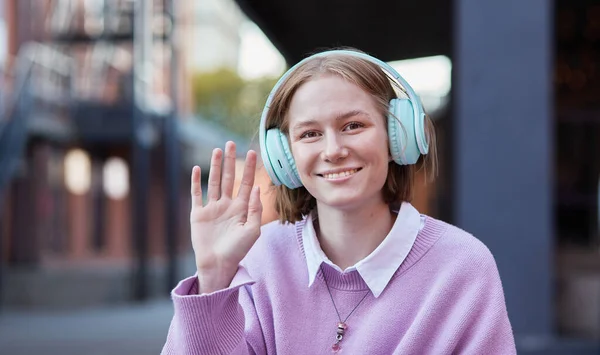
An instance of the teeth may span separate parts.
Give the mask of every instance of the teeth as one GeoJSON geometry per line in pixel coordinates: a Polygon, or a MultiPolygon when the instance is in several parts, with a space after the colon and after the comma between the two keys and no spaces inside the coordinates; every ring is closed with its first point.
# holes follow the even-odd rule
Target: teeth
{"type": "Polygon", "coordinates": [[[326,174],[322,175],[327,179],[335,179],[352,175],[357,172],[357,169],[354,169],[350,170],[338,173],[326,174]]]}

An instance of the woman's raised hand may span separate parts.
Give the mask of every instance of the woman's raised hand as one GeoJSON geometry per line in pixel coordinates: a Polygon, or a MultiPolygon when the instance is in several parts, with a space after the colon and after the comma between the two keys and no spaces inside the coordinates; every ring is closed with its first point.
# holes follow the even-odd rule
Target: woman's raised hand
{"type": "Polygon", "coordinates": [[[223,153],[221,149],[215,149],[212,154],[207,194],[207,201],[204,206],[200,181],[201,172],[198,166],[193,167],[191,178],[191,192],[192,204],[190,216],[192,244],[195,256],[199,286],[199,293],[208,293],[228,287],[237,271],[239,263],[243,259],[260,235],[262,207],[259,188],[253,187],[257,157],[256,152],[250,150],[247,154],[239,191],[236,197],[232,196],[234,187],[235,173],[236,148],[234,142],[227,142],[225,149],[225,157],[222,164],[223,153]]]}

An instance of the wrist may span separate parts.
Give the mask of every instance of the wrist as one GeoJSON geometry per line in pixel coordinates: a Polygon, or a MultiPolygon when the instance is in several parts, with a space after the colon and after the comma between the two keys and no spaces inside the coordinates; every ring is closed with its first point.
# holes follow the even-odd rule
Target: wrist
{"type": "Polygon", "coordinates": [[[230,276],[230,273],[225,273],[221,270],[198,268],[197,270],[198,294],[210,293],[228,288],[230,285],[234,275],[236,275],[234,271],[230,276]]]}
{"type": "Polygon", "coordinates": [[[225,288],[222,282],[218,282],[220,281],[212,275],[208,275],[203,273],[197,272],[198,294],[202,294],[211,293],[225,288]]]}

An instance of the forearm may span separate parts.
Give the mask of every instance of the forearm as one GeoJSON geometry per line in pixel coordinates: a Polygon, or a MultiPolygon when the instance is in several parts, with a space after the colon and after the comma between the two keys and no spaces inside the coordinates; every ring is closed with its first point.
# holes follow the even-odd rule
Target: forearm
{"type": "Polygon", "coordinates": [[[251,354],[245,335],[245,313],[238,301],[240,289],[252,282],[249,278],[241,277],[228,288],[207,294],[198,295],[198,287],[196,275],[179,283],[172,293],[174,308],[174,315],[162,354],[251,354]]]}

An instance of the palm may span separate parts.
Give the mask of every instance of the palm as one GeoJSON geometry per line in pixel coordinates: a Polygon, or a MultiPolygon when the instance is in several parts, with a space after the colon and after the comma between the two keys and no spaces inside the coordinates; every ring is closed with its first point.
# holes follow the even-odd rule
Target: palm
{"type": "Polygon", "coordinates": [[[209,174],[208,201],[204,206],[202,200],[202,192],[200,188],[200,168],[194,168],[192,175],[192,206],[190,217],[192,246],[194,250],[199,275],[211,274],[211,279],[217,279],[218,287],[223,289],[237,271],[237,266],[248,252],[260,234],[260,224],[262,208],[258,188],[252,189],[256,164],[256,152],[250,151],[247,156],[244,171],[238,196],[232,198],[235,158],[235,144],[227,142],[223,167],[221,175],[221,150],[214,150],[211,165],[211,170],[209,174]]]}
{"type": "Polygon", "coordinates": [[[228,262],[238,264],[248,251],[240,245],[245,240],[255,240],[254,236],[258,236],[259,228],[250,228],[245,225],[243,218],[247,211],[247,207],[237,201],[225,200],[220,200],[215,202],[210,202],[198,211],[192,210],[191,217],[191,225],[192,241],[193,247],[197,255],[203,255],[207,253],[212,253],[215,258],[219,258],[223,262],[228,262]]]}

